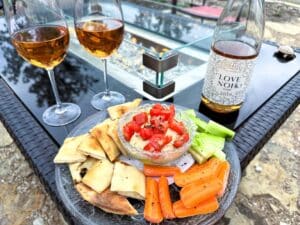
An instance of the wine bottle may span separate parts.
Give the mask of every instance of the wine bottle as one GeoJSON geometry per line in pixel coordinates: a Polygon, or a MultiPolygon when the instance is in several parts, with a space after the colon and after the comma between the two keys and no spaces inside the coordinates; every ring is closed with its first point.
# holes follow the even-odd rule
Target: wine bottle
{"type": "Polygon", "coordinates": [[[238,110],[241,106],[245,98],[246,92],[252,73],[255,61],[260,51],[263,37],[265,20],[264,17],[264,0],[228,0],[227,4],[222,13],[219,19],[214,33],[208,65],[202,93],[202,102],[210,109],[219,113],[229,113],[238,110]]]}

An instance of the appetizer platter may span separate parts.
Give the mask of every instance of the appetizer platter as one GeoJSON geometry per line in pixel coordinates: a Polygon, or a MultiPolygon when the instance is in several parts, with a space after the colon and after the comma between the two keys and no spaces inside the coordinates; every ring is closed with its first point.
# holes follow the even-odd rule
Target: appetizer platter
{"type": "Polygon", "coordinates": [[[201,114],[180,106],[167,103],[157,103],[136,99],[131,102],[111,107],[106,111],[101,111],[89,117],[71,131],[54,159],[56,166],[55,172],[57,189],[63,203],[80,224],[147,224],[151,223],[170,224],[213,224],[223,216],[235,197],[240,179],[240,165],[234,145],[229,141],[234,137],[234,132],[212,121],[204,120],[201,114]]]}

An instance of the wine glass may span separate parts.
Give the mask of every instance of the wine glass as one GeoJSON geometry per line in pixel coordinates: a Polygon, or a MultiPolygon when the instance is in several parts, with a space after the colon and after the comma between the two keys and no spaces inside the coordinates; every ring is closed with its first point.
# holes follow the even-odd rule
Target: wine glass
{"type": "Polygon", "coordinates": [[[61,9],[58,6],[56,0],[4,0],[4,8],[8,26],[12,42],[18,53],[21,57],[33,65],[44,69],[47,71],[56,101],[56,105],[49,107],[43,114],[43,121],[50,126],[62,126],[70,123],[74,121],[80,116],[81,112],[80,108],[78,105],[71,103],[62,103],[59,97],[53,70],[55,66],[61,63],[66,55],[67,50],[69,43],[69,31],[61,9]]]}
{"type": "Polygon", "coordinates": [[[92,98],[91,103],[93,107],[99,110],[103,110],[110,106],[120,104],[125,102],[125,97],[121,94],[117,92],[109,90],[107,75],[107,58],[113,54],[119,47],[123,41],[124,29],[124,21],[120,1],[116,0],[76,0],[74,15],[74,24],[78,40],[83,47],[91,54],[103,60],[104,64],[104,75],[105,91],[97,94],[92,98]]]}

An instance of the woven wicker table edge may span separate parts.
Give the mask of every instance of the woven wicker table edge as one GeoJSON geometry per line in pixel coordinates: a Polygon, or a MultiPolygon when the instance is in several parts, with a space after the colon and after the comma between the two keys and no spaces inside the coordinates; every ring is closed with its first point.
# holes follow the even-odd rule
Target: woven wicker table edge
{"type": "Polygon", "coordinates": [[[31,114],[15,95],[11,89],[7,85],[4,80],[0,78],[0,120],[6,128],[8,132],[11,136],[29,164],[36,174],[53,201],[56,202],[56,205],[66,221],[71,225],[75,224],[76,219],[71,216],[66,210],[58,197],[55,182],[55,175],[53,159],[58,150],[58,147],[37,121],[35,120],[31,114]],[[39,157],[42,151],[48,157],[39,157]],[[26,134],[22,133],[21,130],[26,131],[26,134]]]}
{"type": "Polygon", "coordinates": [[[300,103],[300,72],[298,72],[289,82],[278,91],[261,107],[247,120],[237,129],[236,135],[233,141],[236,144],[238,151],[242,169],[244,169],[282,124],[290,115],[300,103]]]}

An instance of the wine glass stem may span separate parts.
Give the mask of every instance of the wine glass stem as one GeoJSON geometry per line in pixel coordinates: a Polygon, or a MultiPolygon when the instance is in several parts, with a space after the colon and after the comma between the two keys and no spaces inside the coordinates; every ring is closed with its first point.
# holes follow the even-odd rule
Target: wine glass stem
{"type": "Polygon", "coordinates": [[[107,59],[103,59],[104,65],[104,76],[105,90],[107,96],[110,96],[110,92],[109,87],[107,76],[107,59]]]}
{"type": "Polygon", "coordinates": [[[48,74],[51,84],[52,89],[55,97],[57,107],[60,108],[62,103],[61,102],[58,92],[58,91],[54,75],[54,71],[52,69],[48,69],[50,70],[47,70],[48,74]]]}

